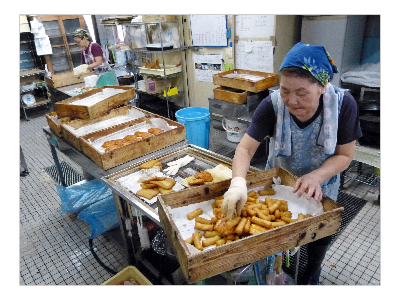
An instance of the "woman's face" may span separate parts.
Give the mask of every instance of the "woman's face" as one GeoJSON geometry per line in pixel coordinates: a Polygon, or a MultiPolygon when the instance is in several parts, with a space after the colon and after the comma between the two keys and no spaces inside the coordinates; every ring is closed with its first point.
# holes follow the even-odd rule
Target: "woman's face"
{"type": "Polygon", "coordinates": [[[286,76],[282,75],[280,79],[280,91],[281,97],[284,103],[288,108],[290,113],[297,117],[301,121],[307,121],[314,115],[318,108],[320,95],[325,92],[325,87],[323,87],[319,84],[310,82],[308,79],[300,77],[292,76],[286,76]]]}
{"type": "Polygon", "coordinates": [[[75,37],[74,36],[74,40],[77,45],[83,48],[86,46],[85,38],[75,37]]]}

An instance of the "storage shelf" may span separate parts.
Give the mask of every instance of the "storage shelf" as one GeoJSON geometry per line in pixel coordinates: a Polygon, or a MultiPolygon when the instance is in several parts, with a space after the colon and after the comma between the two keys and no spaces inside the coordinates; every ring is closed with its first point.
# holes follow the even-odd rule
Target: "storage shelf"
{"type": "Polygon", "coordinates": [[[22,104],[24,109],[25,109],[25,110],[34,108],[40,106],[45,105],[51,102],[51,100],[44,98],[38,98],[40,97],[36,98],[36,102],[35,104],[30,106],[26,106],[25,104],[22,104]]]}
{"type": "Polygon", "coordinates": [[[161,23],[161,24],[165,24],[169,23],[174,24],[179,23],[179,20],[172,20],[170,21],[154,22],[137,22],[126,24],[127,27],[131,27],[143,25],[157,25],[161,23]]]}
{"type": "Polygon", "coordinates": [[[167,50],[162,50],[164,51],[158,50],[148,50],[145,48],[133,48],[132,50],[133,52],[144,53],[157,53],[162,54],[162,52],[166,53],[171,52],[176,52],[188,49],[188,47],[184,46],[186,47],[175,48],[167,50]]]}
{"type": "MultiPolygon", "coordinates": [[[[163,96],[163,94],[157,93],[150,93],[144,90],[138,89],[136,89],[136,92],[140,93],[144,93],[150,95],[158,97],[158,98],[166,100],[167,98],[166,96],[163,96]]],[[[180,96],[180,94],[184,91],[178,91],[178,94],[170,96],[169,97],[168,95],[168,99],[172,99],[178,97],[176,96],[180,96]]]]}
{"type": "Polygon", "coordinates": [[[47,71],[44,70],[36,69],[31,69],[27,70],[20,72],[20,78],[32,76],[37,75],[43,74],[47,71]]]}
{"type": "Polygon", "coordinates": [[[23,93],[24,93],[33,91],[37,89],[43,88],[46,86],[42,85],[44,86],[36,86],[35,88],[27,89],[20,90],[21,95],[23,93]]]}
{"type": "Polygon", "coordinates": [[[19,52],[21,53],[19,54],[32,53],[36,51],[33,50],[24,50],[19,52]]]}

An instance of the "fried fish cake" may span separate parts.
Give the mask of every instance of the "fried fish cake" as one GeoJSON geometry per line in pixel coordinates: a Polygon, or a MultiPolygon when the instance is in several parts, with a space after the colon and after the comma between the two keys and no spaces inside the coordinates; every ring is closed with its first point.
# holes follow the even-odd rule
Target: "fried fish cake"
{"type": "Polygon", "coordinates": [[[123,138],[125,141],[134,142],[141,140],[142,138],[139,137],[134,135],[128,135],[123,138]]]}
{"type": "Polygon", "coordinates": [[[188,182],[189,185],[192,186],[197,185],[201,185],[205,183],[204,179],[200,179],[194,178],[189,181],[188,182]]]}
{"type": "Polygon", "coordinates": [[[159,181],[151,181],[149,182],[157,185],[157,186],[162,188],[166,190],[172,189],[176,182],[174,179],[170,178],[166,178],[165,180],[159,181]]]}
{"type": "Polygon", "coordinates": [[[164,131],[158,128],[150,128],[149,130],[148,128],[148,133],[155,135],[160,133],[164,132],[164,131]]]}
{"type": "Polygon", "coordinates": [[[199,172],[194,175],[195,178],[198,179],[202,179],[206,182],[211,182],[213,181],[213,177],[212,177],[211,173],[210,173],[206,171],[201,171],[203,172],[199,172]]]}
{"type": "Polygon", "coordinates": [[[143,139],[145,139],[149,137],[154,136],[150,133],[146,132],[135,132],[135,134],[134,135],[143,139]]]}
{"type": "Polygon", "coordinates": [[[158,188],[154,188],[150,189],[141,189],[137,192],[136,193],[138,196],[143,197],[150,200],[158,194],[159,192],[158,188]]]}

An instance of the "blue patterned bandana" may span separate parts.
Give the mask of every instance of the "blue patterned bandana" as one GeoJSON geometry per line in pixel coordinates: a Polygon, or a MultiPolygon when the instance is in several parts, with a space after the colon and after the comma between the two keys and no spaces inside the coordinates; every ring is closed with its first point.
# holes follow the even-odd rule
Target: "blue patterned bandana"
{"type": "Polygon", "coordinates": [[[284,59],[280,68],[280,72],[283,68],[290,67],[298,67],[307,70],[324,86],[332,79],[334,73],[338,73],[337,67],[335,65],[333,60],[329,54],[323,46],[319,46],[308,44],[304,44],[303,42],[299,42],[288,52],[284,59]]]}

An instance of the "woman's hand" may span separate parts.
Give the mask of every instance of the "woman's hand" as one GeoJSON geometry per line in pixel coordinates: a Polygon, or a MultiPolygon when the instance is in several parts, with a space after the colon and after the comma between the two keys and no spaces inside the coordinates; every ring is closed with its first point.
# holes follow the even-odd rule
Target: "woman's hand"
{"type": "Polygon", "coordinates": [[[310,200],[312,196],[318,202],[322,200],[322,195],[323,195],[321,187],[321,185],[323,181],[321,181],[321,177],[316,174],[314,173],[316,172],[311,172],[301,177],[297,180],[294,188],[293,193],[297,193],[297,197],[301,197],[302,194],[305,193],[307,194],[306,199],[310,200]]]}

